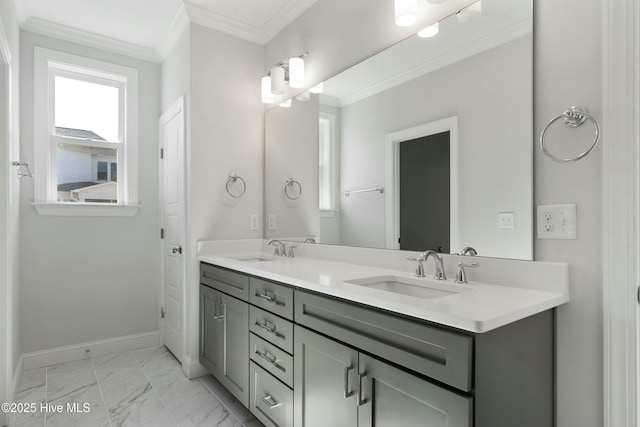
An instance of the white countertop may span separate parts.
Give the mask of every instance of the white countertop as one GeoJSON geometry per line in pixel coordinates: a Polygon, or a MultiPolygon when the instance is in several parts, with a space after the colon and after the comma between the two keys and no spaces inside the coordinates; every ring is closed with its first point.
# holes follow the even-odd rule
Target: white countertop
{"type": "MultiPolygon", "coordinates": [[[[291,258],[278,257],[274,260],[261,262],[237,260],[233,257],[264,257],[273,258],[271,254],[259,252],[238,252],[221,254],[200,254],[199,260],[208,263],[328,295],[379,308],[471,332],[482,333],[569,302],[569,295],[565,293],[473,282],[463,285],[456,285],[451,278],[445,282],[453,286],[464,286],[468,291],[437,298],[419,298],[348,283],[344,281],[384,275],[392,275],[400,277],[413,278],[411,274],[400,271],[326,260],[301,257],[291,258]]],[[[442,283],[429,278],[423,278],[426,284],[442,283]]]]}

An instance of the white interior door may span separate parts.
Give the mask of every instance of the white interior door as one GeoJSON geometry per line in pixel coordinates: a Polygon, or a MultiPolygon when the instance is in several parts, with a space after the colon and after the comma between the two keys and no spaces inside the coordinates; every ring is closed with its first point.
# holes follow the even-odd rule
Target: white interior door
{"type": "Polygon", "coordinates": [[[186,255],[183,249],[185,238],[185,197],[184,174],[184,98],[182,97],[160,117],[160,133],[163,153],[162,170],[163,218],[164,238],[162,242],[163,274],[163,323],[162,327],[164,344],[178,359],[182,360],[184,352],[184,317],[185,263],[186,255]]]}

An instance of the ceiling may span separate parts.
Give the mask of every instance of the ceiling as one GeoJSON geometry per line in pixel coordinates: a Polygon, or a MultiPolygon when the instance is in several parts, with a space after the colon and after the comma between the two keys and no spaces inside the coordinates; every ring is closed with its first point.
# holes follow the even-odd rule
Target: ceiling
{"type": "Polygon", "coordinates": [[[35,32],[151,60],[161,62],[190,21],[195,23],[263,45],[312,5],[317,0],[14,0],[22,28],[35,32]]]}

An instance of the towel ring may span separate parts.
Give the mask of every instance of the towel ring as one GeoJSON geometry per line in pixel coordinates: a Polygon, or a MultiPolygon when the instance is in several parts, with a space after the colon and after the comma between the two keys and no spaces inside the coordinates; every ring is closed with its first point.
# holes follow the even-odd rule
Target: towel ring
{"type": "Polygon", "coordinates": [[[286,178],[286,182],[284,188],[284,192],[287,198],[291,200],[295,200],[299,199],[302,193],[302,187],[300,183],[292,178],[286,178]],[[288,189],[294,187],[292,186],[297,185],[298,189],[298,193],[297,196],[291,196],[288,191],[288,189]]]}
{"type": "Polygon", "coordinates": [[[586,156],[595,148],[599,141],[600,137],[600,128],[598,123],[594,117],[585,109],[574,106],[553,118],[546,126],[542,132],[540,139],[540,146],[544,154],[556,162],[561,163],[566,163],[575,162],[586,156]],[[580,126],[588,119],[593,123],[595,130],[595,135],[592,145],[585,151],[576,157],[572,158],[561,158],[554,155],[548,151],[545,145],[545,137],[546,133],[551,126],[562,117],[564,125],[571,128],[575,128],[580,126]]]}
{"type": "Polygon", "coordinates": [[[233,175],[229,175],[226,185],[226,190],[227,192],[231,197],[238,198],[242,197],[245,194],[246,190],[246,183],[244,179],[235,173],[231,174],[233,175]],[[242,191],[238,194],[234,194],[230,189],[230,183],[234,183],[239,180],[242,184],[242,191]]]}

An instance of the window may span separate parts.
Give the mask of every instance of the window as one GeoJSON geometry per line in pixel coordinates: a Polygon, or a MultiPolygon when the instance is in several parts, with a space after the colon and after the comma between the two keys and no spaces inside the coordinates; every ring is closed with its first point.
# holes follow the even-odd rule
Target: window
{"type": "Polygon", "coordinates": [[[319,120],[319,207],[321,211],[335,211],[337,207],[336,200],[336,189],[337,185],[336,170],[336,144],[335,115],[327,112],[321,112],[319,120]]]}
{"type": "Polygon", "coordinates": [[[35,79],[35,185],[36,207],[41,214],[84,215],[132,215],[136,213],[137,193],[137,71],[126,67],[46,49],[35,48],[35,79]]]}

